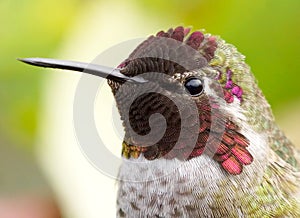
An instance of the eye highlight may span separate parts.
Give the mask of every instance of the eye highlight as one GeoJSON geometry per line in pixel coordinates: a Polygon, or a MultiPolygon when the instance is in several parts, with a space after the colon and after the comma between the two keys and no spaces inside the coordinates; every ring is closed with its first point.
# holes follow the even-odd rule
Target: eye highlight
{"type": "Polygon", "coordinates": [[[204,89],[202,80],[199,80],[201,79],[194,77],[190,77],[192,78],[188,78],[185,82],[184,85],[186,89],[187,89],[191,96],[198,96],[202,93],[204,89]]]}

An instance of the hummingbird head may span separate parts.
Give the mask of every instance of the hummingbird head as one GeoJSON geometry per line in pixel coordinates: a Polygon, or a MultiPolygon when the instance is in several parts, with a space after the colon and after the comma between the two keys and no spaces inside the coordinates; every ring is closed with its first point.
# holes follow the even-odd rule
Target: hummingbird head
{"type": "Polygon", "coordinates": [[[142,156],[148,160],[161,159],[177,159],[185,161],[195,158],[199,158],[203,155],[208,155],[220,164],[220,167],[230,174],[236,175],[241,173],[244,167],[252,163],[253,157],[249,150],[250,140],[244,133],[245,128],[250,127],[256,132],[268,127],[269,123],[265,122],[263,126],[261,121],[270,120],[264,118],[273,116],[267,107],[263,108],[266,112],[261,119],[261,108],[256,105],[266,105],[265,99],[258,88],[248,66],[244,63],[244,57],[232,46],[226,43],[220,38],[200,31],[190,32],[190,28],[177,27],[166,32],[160,31],[154,36],[149,37],[137,47],[116,69],[95,65],[76,62],[37,58],[19,59],[23,62],[38,66],[74,70],[106,78],[115,98],[125,131],[125,136],[122,148],[122,155],[126,158],[137,158],[142,156]]]}
{"type": "Polygon", "coordinates": [[[118,66],[122,74],[130,77],[139,77],[145,79],[146,83],[125,84],[112,80],[108,80],[117,104],[125,130],[125,136],[122,151],[122,155],[126,158],[137,158],[143,155],[148,161],[161,158],[170,159],[176,158],[184,161],[204,155],[208,155],[221,164],[221,167],[231,174],[241,174],[244,165],[252,164],[253,158],[247,148],[250,142],[240,131],[242,127],[238,123],[243,115],[239,105],[244,101],[243,88],[233,81],[233,70],[229,66],[217,64],[218,38],[198,31],[189,34],[191,29],[180,27],[165,32],[161,31],[155,36],[151,36],[143,42],[131,53],[129,57],[118,66]]]}

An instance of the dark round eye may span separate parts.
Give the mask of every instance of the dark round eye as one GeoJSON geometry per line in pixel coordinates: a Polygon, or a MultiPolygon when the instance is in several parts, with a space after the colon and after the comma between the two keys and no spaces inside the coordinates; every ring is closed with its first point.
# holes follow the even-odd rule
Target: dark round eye
{"type": "Polygon", "coordinates": [[[193,77],[191,78],[190,78],[186,80],[184,85],[185,87],[192,96],[198,96],[202,93],[204,88],[203,87],[203,83],[199,78],[195,78],[193,77]]]}

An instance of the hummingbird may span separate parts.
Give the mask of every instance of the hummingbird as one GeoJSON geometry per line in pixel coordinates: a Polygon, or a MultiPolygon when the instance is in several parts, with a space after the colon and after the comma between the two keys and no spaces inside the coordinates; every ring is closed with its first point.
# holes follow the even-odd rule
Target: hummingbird
{"type": "Polygon", "coordinates": [[[20,61],[37,66],[78,71],[106,78],[114,96],[125,132],[121,153],[123,161],[118,174],[117,217],[300,217],[300,153],[276,124],[271,108],[258,86],[254,76],[245,61],[245,57],[232,45],[224,41],[221,37],[210,34],[203,30],[191,32],[190,28],[179,26],[150,36],[134,49],[127,59],[115,68],[78,62],[41,58],[25,58],[20,61]]]}

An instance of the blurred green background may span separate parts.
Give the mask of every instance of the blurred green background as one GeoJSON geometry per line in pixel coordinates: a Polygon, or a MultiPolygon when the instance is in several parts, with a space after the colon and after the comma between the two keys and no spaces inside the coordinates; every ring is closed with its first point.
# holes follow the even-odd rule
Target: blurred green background
{"type": "Polygon", "coordinates": [[[31,150],[33,145],[37,121],[36,119],[38,110],[40,83],[42,75],[39,74],[39,69],[29,68],[17,62],[16,58],[20,57],[35,56],[49,56],[58,48],[61,43],[62,38],[70,23],[75,20],[76,13],[79,9],[80,1],[67,0],[57,1],[19,0],[15,1],[3,0],[0,3],[0,18],[1,22],[0,37],[0,47],[1,51],[0,56],[0,97],[1,101],[0,114],[0,135],[11,143],[23,149],[31,150]]]}
{"type": "MultiPolygon", "coordinates": [[[[246,59],[257,79],[262,90],[272,106],[274,112],[280,117],[280,112],[290,105],[300,101],[300,87],[299,83],[300,75],[300,20],[300,0],[254,0],[250,1],[232,0],[191,0],[187,1],[175,0],[166,1],[156,0],[128,0],[126,4],[134,4],[139,11],[141,22],[145,17],[157,20],[157,31],[164,29],[167,23],[171,28],[180,25],[191,26],[195,29],[205,29],[211,33],[222,36],[226,41],[235,45],[241,53],[245,55],[246,59]],[[163,19],[163,25],[158,21],[163,19]]],[[[72,25],[78,21],[78,15],[89,12],[84,10],[94,1],[66,0],[18,0],[14,1],[8,0],[1,0],[0,5],[0,19],[1,23],[0,34],[0,98],[1,102],[0,111],[0,152],[8,152],[6,147],[14,148],[11,154],[11,159],[17,158],[13,152],[20,153],[33,160],[33,152],[35,145],[35,138],[38,126],[38,117],[41,94],[43,75],[39,74],[40,69],[27,66],[16,61],[17,57],[53,57],[64,43],[65,36],[72,25]]],[[[126,27],[126,7],[123,15],[117,18],[126,27]]],[[[99,6],[106,5],[105,1],[99,1],[99,6]]],[[[115,5],[120,2],[115,0],[115,5]]]]}

